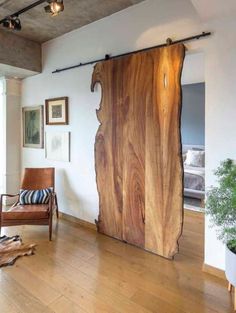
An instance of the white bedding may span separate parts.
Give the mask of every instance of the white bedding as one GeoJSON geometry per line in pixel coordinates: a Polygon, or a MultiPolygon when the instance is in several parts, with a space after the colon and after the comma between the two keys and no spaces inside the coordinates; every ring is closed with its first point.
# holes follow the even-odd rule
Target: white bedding
{"type": "Polygon", "coordinates": [[[194,167],[186,165],[184,165],[184,172],[187,172],[194,175],[199,175],[204,178],[205,178],[205,168],[203,167],[194,167]]]}
{"type": "Polygon", "coordinates": [[[205,191],[205,168],[199,167],[193,167],[185,165],[184,168],[184,188],[187,189],[195,190],[200,191],[205,191]]]}

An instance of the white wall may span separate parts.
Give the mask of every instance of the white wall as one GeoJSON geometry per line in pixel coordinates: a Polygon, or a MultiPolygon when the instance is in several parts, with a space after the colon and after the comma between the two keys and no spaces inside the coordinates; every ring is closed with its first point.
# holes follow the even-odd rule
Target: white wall
{"type": "MultiPolygon", "coordinates": [[[[231,20],[211,23],[212,30],[214,28],[215,34],[209,41],[206,58],[206,114],[205,118],[206,122],[206,163],[207,165],[206,180],[207,187],[215,184],[215,178],[212,171],[218,166],[220,161],[229,158],[236,159],[236,90],[235,86],[236,74],[236,41],[231,39],[236,37],[236,21],[235,18],[231,20]]],[[[207,218],[205,230],[205,257],[206,263],[224,269],[224,246],[216,240],[216,234],[213,228],[209,228],[209,222],[207,218]]]]}
{"type": "Polygon", "coordinates": [[[21,112],[21,81],[14,79],[10,79],[6,78],[6,141],[6,189],[7,193],[15,194],[19,192],[20,175],[21,153],[20,155],[21,137],[21,118],[20,120],[21,112]]]}
{"type": "MultiPolygon", "coordinates": [[[[48,126],[45,131],[56,129],[71,131],[71,163],[51,162],[45,160],[44,150],[22,149],[22,167],[31,166],[55,166],[57,170],[57,191],[59,195],[60,210],[67,213],[91,222],[98,216],[98,197],[95,180],[94,159],[94,142],[98,123],[96,118],[95,109],[99,106],[100,96],[99,87],[94,94],[90,92],[90,84],[93,67],[89,66],[54,75],[50,74],[54,69],[102,57],[107,53],[116,54],[162,43],[170,36],[175,39],[193,35],[206,30],[206,26],[202,25],[196,11],[188,0],[149,0],[114,15],[62,36],[43,45],[43,73],[23,81],[22,102],[23,106],[44,104],[46,98],[65,96],[69,96],[70,104],[70,126],[48,126]]],[[[207,162],[206,166],[207,176],[207,184],[215,183],[211,170],[218,164],[221,159],[234,154],[235,134],[235,111],[234,106],[235,90],[233,81],[236,73],[236,67],[231,66],[227,56],[228,48],[232,49],[232,60],[235,53],[236,45],[231,37],[236,28],[232,26],[230,35],[226,34],[227,29],[219,30],[219,25],[209,26],[207,30],[217,30],[216,35],[211,38],[193,42],[186,45],[189,53],[184,64],[195,64],[195,69],[199,69],[198,62],[191,62],[191,58],[196,58],[195,52],[202,57],[204,52],[207,56],[205,69],[206,81],[206,118],[207,162]],[[222,118],[227,119],[223,123],[222,118]],[[224,140],[229,136],[229,140],[224,140]]],[[[214,232],[208,228],[208,223],[206,223],[206,263],[220,268],[224,267],[223,247],[216,239],[214,232]]],[[[189,81],[186,75],[195,71],[185,68],[184,83],[203,81],[204,75],[197,73],[201,78],[195,79],[190,74],[189,81]]]]}
{"type": "Polygon", "coordinates": [[[1,186],[2,192],[14,194],[18,192],[19,188],[20,172],[20,166],[21,160],[20,158],[21,126],[20,118],[21,114],[21,82],[18,80],[5,78],[1,79],[2,87],[1,102],[0,100],[1,108],[1,160],[0,158],[1,164],[0,174],[1,176],[1,186]]]}
{"type": "MultiPolygon", "coordinates": [[[[95,109],[99,107],[100,97],[100,87],[94,94],[90,92],[90,85],[93,66],[84,67],[70,71],[52,75],[51,72],[57,68],[102,57],[107,53],[116,54],[162,43],[171,34],[177,38],[200,30],[198,26],[198,19],[192,6],[183,1],[179,3],[171,0],[174,10],[170,12],[170,3],[166,1],[147,1],[147,2],[133,7],[82,28],[69,33],[43,45],[43,73],[23,81],[22,106],[43,104],[46,98],[69,96],[70,118],[70,125],[65,127],[57,126],[47,126],[44,130],[66,130],[71,131],[71,163],[52,162],[45,160],[44,151],[24,148],[22,155],[22,166],[55,166],[57,170],[57,189],[59,196],[60,210],[67,213],[91,222],[98,216],[98,197],[95,179],[94,160],[94,148],[95,136],[98,126],[95,109]],[[157,20],[157,15],[160,10],[167,13],[157,20]],[[179,29],[179,34],[173,31],[176,21],[179,29]],[[189,28],[186,33],[186,22],[189,28]],[[190,20],[187,16],[194,17],[190,20]],[[178,12],[182,12],[180,18],[178,12]]],[[[203,77],[202,64],[203,57],[200,52],[195,55],[189,55],[186,59],[187,68],[192,65],[192,71],[185,71],[183,77],[184,83],[191,83],[203,77]]],[[[193,50],[199,52],[196,43],[193,50]]]]}
{"type": "Polygon", "coordinates": [[[5,143],[5,138],[6,134],[5,127],[5,122],[6,118],[5,113],[5,104],[6,100],[5,87],[5,80],[2,78],[0,78],[0,151],[2,151],[2,153],[0,153],[0,193],[4,193],[5,191],[5,180],[6,162],[5,143]]]}

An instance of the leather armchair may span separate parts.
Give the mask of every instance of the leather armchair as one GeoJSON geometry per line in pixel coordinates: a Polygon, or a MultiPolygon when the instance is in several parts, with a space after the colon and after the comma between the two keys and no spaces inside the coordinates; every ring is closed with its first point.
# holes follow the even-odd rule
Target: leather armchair
{"type": "Polygon", "coordinates": [[[51,242],[52,236],[52,227],[53,215],[55,211],[58,219],[58,206],[57,197],[55,191],[55,168],[26,168],[24,174],[23,179],[21,185],[21,189],[35,190],[49,188],[54,189],[50,195],[49,204],[43,204],[20,205],[18,201],[12,205],[10,209],[6,211],[2,211],[3,205],[3,197],[18,197],[19,199],[19,194],[15,195],[6,194],[2,194],[0,198],[0,232],[2,227],[8,226],[29,225],[49,225],[49,239],[51,242]]]}

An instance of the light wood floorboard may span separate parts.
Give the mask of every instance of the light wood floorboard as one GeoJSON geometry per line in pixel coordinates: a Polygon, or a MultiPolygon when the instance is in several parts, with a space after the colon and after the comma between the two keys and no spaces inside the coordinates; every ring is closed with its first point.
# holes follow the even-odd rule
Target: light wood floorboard
{"type": "Polygon", "coordinates": [[[173,262],[108,237],[99,234],[94,231],[60,219],[54,230],[54,237],[52,242],[48,242],[48,231],[46,227],[30,226],[3,228],[3,233],[10,235],[20,234],[25,243],[37,243],[36,255],[18,259],[14,266],[0,269],[0,313],[7,313],[91,313],[96,312],[107,313],[197,313],[234,313],[231,296],[227,290],[227,285],[225,281],[202,272],[204,231],[204,221],[203,214],[186,210],[183,235],[180,241],[180,252],[173,262]]]}

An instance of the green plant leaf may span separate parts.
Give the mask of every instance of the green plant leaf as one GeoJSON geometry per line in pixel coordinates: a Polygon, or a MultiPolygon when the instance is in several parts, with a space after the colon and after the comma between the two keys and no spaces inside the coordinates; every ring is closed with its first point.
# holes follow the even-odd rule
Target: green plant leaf
{"type": "Polygon", "coordinates": [[[218,238],[228,245],[231,250],[236,252],[236,165],[231,159],[227,159],[220,164],[215,173],[218,179],[218,187],[211,187],[207,194],[206,208],[206,212],[210,217],[211,223],[217,227],[217,232],[218,238]]]}

